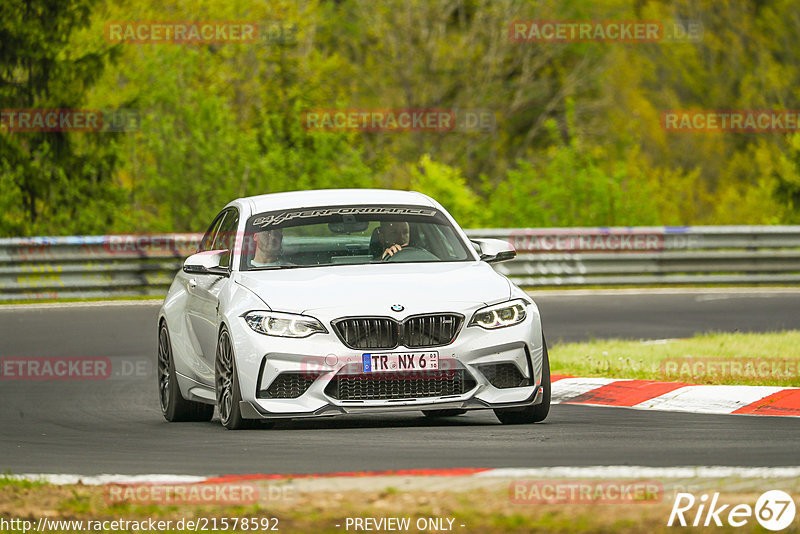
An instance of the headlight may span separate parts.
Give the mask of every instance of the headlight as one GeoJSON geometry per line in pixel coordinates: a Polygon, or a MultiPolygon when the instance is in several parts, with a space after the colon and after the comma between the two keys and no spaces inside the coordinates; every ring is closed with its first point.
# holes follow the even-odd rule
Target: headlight
{"type": "Polygon", "coordinates": [[[265,335],[281,337],[304,338],[316,333],[327,333],[325,327],[315,318],[308,316],[277,312],[259,311],[252,311],[245,314],[243,317],[245,321],[252,330],[265,335]]]}
{"type": "Polygon", "coordinates": [[[526,306],[530,303],[522,298],[510,301],[483,308],[475,312],[468,326],[479,326],[486,329],[495,329],[514,325],[522,322],[527,318],[526,306]]]}

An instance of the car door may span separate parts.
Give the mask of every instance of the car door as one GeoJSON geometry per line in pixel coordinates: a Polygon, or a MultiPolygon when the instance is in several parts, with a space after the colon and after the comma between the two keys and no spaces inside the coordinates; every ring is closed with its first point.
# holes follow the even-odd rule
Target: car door
{"type": "MultiPolygon", "coordinates": [[[[187,313],[199,356],[204,365],[200,378],[209,385],[213,385],[214,377],[214,364],[216,353],[217,336],[219,324],[219,296],[224,286],[230,279],[224,276],[211,274],[196,274],[189,277],[187,284],[187,313]]],[[[238,226],[239,218],[238,209],[229,207],[218,216],[218,225],[212,241],[205,238],[201,244],[201,251],[216,250],[232,250],[238,226]]],[[[227,260],[222,262],[222,266],[228,267],[230,263],[230,251],[227,260]]]]}
{"type": "MultiPolygon", "coordinates": [[[[188,344],[185,354],[186,358],[186,366],[181,366],[182,372],[186,373],[192,378],[206,383],[209,373],[208,366],[202,356],[202,351],[195,328],[200,323],[198,313],[199,304],[197,300],[197,293],[196,289],[200,275],[180,270],[177,274],[177,281],[183,288],[183,315],[182,320],[186,333],[185,337],[188,344]]],[[[212,249],[213,244],[221,223],[226,215],[224,211],[217,215],[209,227],[200,243],[197,252],[206,252],[212,249]]]]}

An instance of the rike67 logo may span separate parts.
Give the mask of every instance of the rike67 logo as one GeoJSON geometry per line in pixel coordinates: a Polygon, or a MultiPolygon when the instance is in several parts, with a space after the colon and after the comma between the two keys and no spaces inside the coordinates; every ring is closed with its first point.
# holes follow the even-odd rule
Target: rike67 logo
{"type": "Polygon", "coordinates": [[[795,503],[790,495],[780,490],[771,490],[762,494],[757,500],[754,508],[747,504],[718,504],[719,493],[715,492],[709,502],[709,495],[703,493],[698,500],[692,493],[677,493],[667,526],[691,526],[695,527],[722,526],[726,523],[733,527],[740,527],[745,525],[754,517],[759,524],[764,528],[771,531],[779,531],[788,527],[794,521],[796,510],[795,503]]]}

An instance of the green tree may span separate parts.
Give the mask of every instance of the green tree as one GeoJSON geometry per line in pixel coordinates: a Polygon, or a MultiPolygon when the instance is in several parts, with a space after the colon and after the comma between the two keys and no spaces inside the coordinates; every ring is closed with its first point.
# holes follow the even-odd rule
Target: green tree
{"type": "Polygon", "coordinates": [[[414,190],[431,196],[444,206],[462,226],[470,228],[483,227],[486,221],[483,211],[480,206],[481,199],[468,185],[460,170],[431,160],[430,156],[426,154],[421,157],[418,163],[410,166],[410,173],[412,177],[410,188],[414,190]]]}
{"type": "Polygon", "coordinates": [[[573,133],[566,143],[559,142],[555,132],[556,128],[554,120],[547,124],[555,141],[551,146],[537,153],[529,160],[518,160],[516,168],[509,170],[504,180],[497,185],[485,180],[484,192],[488,200],[488,217],[497,227],[599,226],[651,225],[658,223],[658,215],[654,205],[652,183],[641,173],[636,152],[632,152],[628,159],[618,159],[604,147],[587,143],[573,133]]]}
{"type": "MultiPolygon", "coordinates": [[[[36,234],[61,234],[75,232],[103,232],[109,227],[120,199],[113,178],[117,157],[116,140],[108,133],[16,132],[9,130],[0,132],[0,168],[5,208],[0,214],[0,233],[5,235],[36,234]]],[[[118,50],[112,47],[103,47],[79,53],[71,45],[71,38],[76,31],[88,25],[95,0],[4,0],[0,5],[0,101],[2,109],[76,109],[85,105],[87,92],[101,74],[106,63],[116,57],[118,50]]]]}
{"type": "Polygon", "coordinates": [[[263,35],[257,43],[185,45],[163,44],[126,46],[120,63],[107,71],[103,86],[96,89],[94,99],[109,104],[120,94],[136,102],[143,116],[140,132],[130,137],[123,153],[125,164],[120,177],[133,208],[123,222],[139,231],[201,231],[223,205],[236,197],[299,189],[373,186],[376,182],[375,173],[364,163],[357,134],[308,131],[302,126],[301,115],[308,108],[331,107],[329,98],[337,99],[343,90],[325,82],[327,76],[348,67],[335,57],[323,57],[309,45],[315,13],[301,14],[294,0],[259,3],[240,0],[217,0],[202,4],[174,1],[165,6],[132,2],[122,6],[109,4],[94,22],[95,32],[101,32],[106,20],[161,20],[163,10],[173,11],[172,20],[245,20],[265,25],[281,24],[290,31],[291,39],[274,41],[263,35]]]}

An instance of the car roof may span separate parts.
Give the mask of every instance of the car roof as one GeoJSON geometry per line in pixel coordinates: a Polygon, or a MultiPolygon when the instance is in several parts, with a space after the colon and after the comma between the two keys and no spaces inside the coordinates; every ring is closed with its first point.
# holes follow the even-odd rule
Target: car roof
{"type": "Polygon", "coordinates": [[[293,209],[311,207],[346,205],[395,204],[401,204],[422,205],[437,208],[441,208],[433,199],[419,192],[382,189],[328,189],[324,190],[311,190],[274,193],[237,199],[234,203],[251,206],[251,214],[284,209],[293,209]]]}

